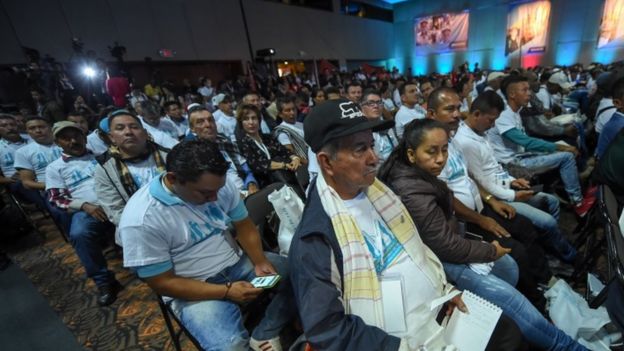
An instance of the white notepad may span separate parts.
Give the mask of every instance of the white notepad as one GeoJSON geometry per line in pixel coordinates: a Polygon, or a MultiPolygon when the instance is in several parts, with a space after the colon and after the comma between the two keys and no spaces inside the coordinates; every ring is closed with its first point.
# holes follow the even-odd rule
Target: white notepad
{"type": "Polygon", "coordinates": [[[405,312],[404,308],[402,280],[400,278],[392,279],[384,278],[380,283],[381,285],[382,301],[384,313],[384,330],[391,335],[406,333],[406,327],[405,312]]]}
{"type": "Polygon", "coordinates": [[[462,351],[484,351],[487,345],[495,327],[503,311],[497,306],[465,289],[462,295],[462,299],[468,310],[467,314],[460,311],[456,308],[450,318],[445,330],[445,340],[450,344],[454,345],[462,351]]]}

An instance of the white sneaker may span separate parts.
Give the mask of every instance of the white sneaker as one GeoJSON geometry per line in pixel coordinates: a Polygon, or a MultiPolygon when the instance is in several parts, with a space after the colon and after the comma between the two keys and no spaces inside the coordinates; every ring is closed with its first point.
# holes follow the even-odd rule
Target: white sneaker
{"type": "Polygon", "coordinates": [[[268,340],[257,340],[252,337],[249,343],[251,348],[255,351],[282,351],[282,349],[279,336],[268,340]]]}

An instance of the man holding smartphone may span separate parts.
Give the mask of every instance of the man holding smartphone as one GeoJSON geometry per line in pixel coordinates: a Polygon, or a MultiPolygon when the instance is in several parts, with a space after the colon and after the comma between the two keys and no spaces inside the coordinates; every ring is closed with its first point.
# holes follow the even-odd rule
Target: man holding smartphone
{"type": "Polygon", "coordinates": [[[532,188],[528,180],[521,178],[514,178],[496,161],[493,148],[485,137],[485,132],[494,126],[496,120],[504,109],[504,103],[498,94],[490,92],[484,92],[473,102],[469,115],[460,125],[455,136],[454,140],[461,150],[465,159],[469,174],[488,192],[497,199],[504,201],[513,207],[517,213],[528,218],[537,229],[544,234],[545,241],[559,256],[563,261],[572,262],[576,256],[576,250],[565,238],[560,230],[558,222],[560,209],[559,200],[553,195],[541,192],[535,192],[540,188],[532,188]]]}
{"type": "Polygon", "coordinates": [[[174,312],[204,349],[253,350],[281,350],[278,333],[294,316],[294,312],[286,258],[274,254],[263,252],[258,231],[248,214],[235,183],[226,176],[229,165],[223,157],[216,143],[205,141],[186,141],[174,147],[167,157],[166,173],[153,179],[149,184],[138,190],[128,202],[121,217],[119,229],[124,249],[124,265],[135,269],[138,275],[157,293],[163,295],[174,312]],[[244,326],[238,305],[250,302],[257,298],[263,290],[249,283],[256,277],[277,274],[284,280],[275,290],[276,294],[266,310],[265,316],[250,336],[244,326]],[[236,233],[235,240],[227,228],[233,227],[236,233]]]}

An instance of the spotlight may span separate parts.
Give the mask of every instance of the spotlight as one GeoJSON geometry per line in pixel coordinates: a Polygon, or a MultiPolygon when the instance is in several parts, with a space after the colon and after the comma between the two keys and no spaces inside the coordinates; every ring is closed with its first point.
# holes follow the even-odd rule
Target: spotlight
{"type": "Polygon", "coordinates": [[[261,57],[270,57],[275,55],[276,53],[275,49],[271,48],[267,48],[265,49],[261,49],[256,51],[256,56],[261,57]]]}
{"type": "Polygon", "coordinates": [[[88,78],[93,78],[96,74],[96,72],[92,67],[86,66],[83,70],[83,74],[88,78]]]}

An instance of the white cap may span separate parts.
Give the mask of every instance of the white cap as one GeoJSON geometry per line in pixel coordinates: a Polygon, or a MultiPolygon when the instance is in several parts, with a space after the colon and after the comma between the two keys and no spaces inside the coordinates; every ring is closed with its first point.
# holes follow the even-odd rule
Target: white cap
{"type": "Polygon", "coordinates": [[[575,84],[569,82],[567,77],[563,71],[557,71],[551,75],[548,81],[550,83],[559,85],[562,89],[567,90],[571,89],[574,85],[575,84]]]}
{"type": "Polygon", "coordinates": [[[222,93],[221,93],[212,97],[212,105],[216,108],[220,102],[221,103],[224,99],[225,101],[226,95],[222,93]]]}
{"type": "Polygon", "coordinates": [[[490,73],[489,74],[487,78],[487,82],[489,82],[501,77],[503,77],[506,75],[502,72],[499,72],[495,71],[490,73]]]}

